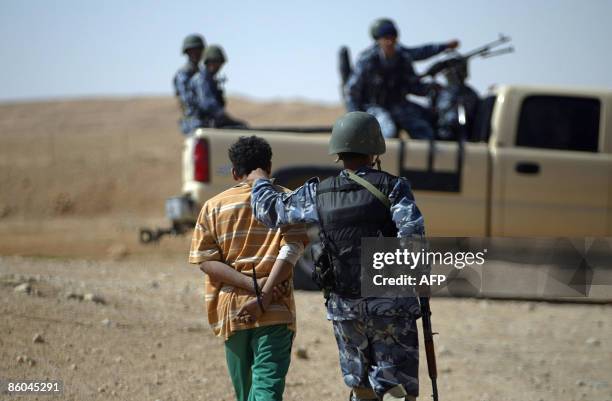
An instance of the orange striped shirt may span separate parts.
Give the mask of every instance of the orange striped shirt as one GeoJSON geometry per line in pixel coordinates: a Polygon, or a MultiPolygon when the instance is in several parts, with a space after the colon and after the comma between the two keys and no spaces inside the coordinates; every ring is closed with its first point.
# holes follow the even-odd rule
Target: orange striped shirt
{"type": "MultiPolygon", "coordinates": [[[[297,226],[281,229],[269,229],[255,219],[250,205],[252,182],[244,181],[208,200],[202,207],[194,230],[189,257],[189,263],[199,264],[205,261],[220,261],[251,277],[254,269],[257,278],[268,276],[276,259],[280,249],[284,244],[301,242],[306,246],[308,239],[304,226],[297,226]]],[[[278,324],[288,324],[290,329],[295,330],[296,313],[292,287],[286,297],[278,302],[271,304],[256,322],[247,324],[233,320],[241,306],[248,301],[254,298],[253,294],[245,290],[225,285],[212,279],[207,275],[205,286],[205,298],[209,324],[216,335],[227,339],[234,331],[263,326],[278,324]]]]}

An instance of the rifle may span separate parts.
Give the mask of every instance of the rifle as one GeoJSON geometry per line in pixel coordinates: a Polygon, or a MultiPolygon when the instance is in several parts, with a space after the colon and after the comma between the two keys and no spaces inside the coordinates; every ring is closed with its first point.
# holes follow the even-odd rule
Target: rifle
{"type": "Polygon", "coordinates": [[[420,297],[420,301],[422,316],[422,321],[427,363],[429,376],[432,383],[432,397],[434,401],[438,401],[437,378],[437,371],[433,335],[438,333],[432,332],[431,321],[431,311],[428,297],[420,297]]]}
{"type": "Polygon", "coordinates": [[[510,42],[511,38],[502,34],[500,34],[498,39],[488,43],[464,54],[463,55],[456,52],[452,52],[453,56],[446,58],[431,65],[424,73],[419,76],[421,78],[428,76],[433,77],[446,69],[456,68],[462,65],[467,65],[468,60],[475,57],[487,58],[513,52],[514,48],[509,46],[499,49],[498,46],[510,42]]]}

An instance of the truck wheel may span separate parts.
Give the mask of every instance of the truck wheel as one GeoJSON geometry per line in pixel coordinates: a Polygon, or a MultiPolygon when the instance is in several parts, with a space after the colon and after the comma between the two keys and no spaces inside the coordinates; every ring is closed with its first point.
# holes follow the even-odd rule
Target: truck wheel
{"type": "Polygon", "coordinates": [[[140,229],[139,234],[139,239],[142,244],[148,244],[155,241],[156,239],[154,234],[152,230],[148,229],[140,229]]]}

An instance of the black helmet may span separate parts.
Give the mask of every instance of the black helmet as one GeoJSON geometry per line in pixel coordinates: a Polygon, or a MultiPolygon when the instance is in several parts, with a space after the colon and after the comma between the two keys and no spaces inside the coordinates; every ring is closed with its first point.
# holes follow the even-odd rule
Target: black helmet
{"type": "Polygon", "coordinates": [[[382,37],[391,36],[398,37],[398,32],[397,28],[395,24],[391,19],[386,18],[382,18],[374,21],[370,29],[370,33],[372,38],[376,40],[382,37]]]}

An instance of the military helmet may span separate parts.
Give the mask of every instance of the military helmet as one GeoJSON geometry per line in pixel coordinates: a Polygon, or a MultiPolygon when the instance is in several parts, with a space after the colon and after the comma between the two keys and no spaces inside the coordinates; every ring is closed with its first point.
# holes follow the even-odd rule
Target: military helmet
{"type": "Polygon", "coordinates": [[[218,62],[222,64],[227,61],[225,54],[222,47],[217,45],[209,45],[205,50],[203,58],[203,62],[206,64],[208,62],[218,62]]]}
{"type": "Polygon", "coordinates": [[[187,36],[186,36],[184,40],[183,39],[182,49],[182,53],[186,53],[187,50],[197,48],[203,48],[205,47],[205,43],[204,38],[200,35],[196,34],[192,34],[187,36]]]}
{"type": "Polygon", "coordinates": [[[385,141],[382,135],[380,125],[375,117],[365,112],[358,111],[347,113],[336,121],[333,127],[329,143],[329,154],[350,153],[355,153],[369,155],[377,155],[385,153],[386,149],[385,141]]]}
{"type": "Polygon", "coordinates": [[[382,18],[374,21],[370,28],[370,32],[372,39],[376,40],[382,37],[389,36],[393,36],[398,37],[398,31],[396,26],[393,20],[386,18],[382,18]]]}

